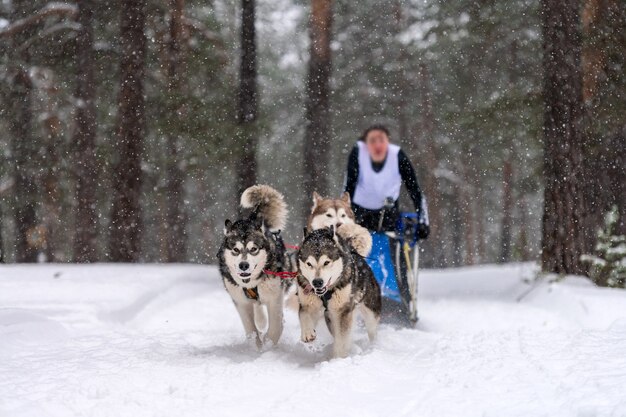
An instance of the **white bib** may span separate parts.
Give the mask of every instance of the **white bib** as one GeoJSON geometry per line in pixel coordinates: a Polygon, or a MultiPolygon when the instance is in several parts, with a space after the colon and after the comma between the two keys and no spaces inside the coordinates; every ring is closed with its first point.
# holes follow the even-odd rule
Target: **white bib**
{"type": "Polygon", "coordinates": [[[375,172],[372,166],[371,159],[364,142],[357,141],[358,151],[359,173],[356,188],[354,194],[353,202],[361,207],[372,210],[378,210],[384,207],[386,197],[390,197],[395,201],[399,198],[402,181],[401,175],[399,170],[398,155],[401,147],[389,143],[387,155],[383,168],[379,172],[375,172]]]}

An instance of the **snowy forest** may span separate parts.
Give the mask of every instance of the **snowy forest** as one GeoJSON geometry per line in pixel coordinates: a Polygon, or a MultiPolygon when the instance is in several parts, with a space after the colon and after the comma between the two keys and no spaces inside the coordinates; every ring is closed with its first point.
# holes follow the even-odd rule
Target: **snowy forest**
{"type": "Polygon", "coordinates": [[[0,417],[324,416],[519,417],[626,417],[626,0],[0,0],[0,417]]]}
{"type": "Polygon", "coordinates": [[[597,237],[607,212],[617,206],[616,234],[624,234],[626,109],[626,3],[619,0],[535,0],[303,1],[141,0],[64,2],[7,0],[0,3],[0,127],[0,262],[179,262],[214,263],[225,218],[236,212],[241,189],[256,183],[267,183],[282,191],[292,209],[286,240],[298,242],[314,192],[334,197],[342,192],[347,156],[364,128],[378,122],[391,128],[391,141],[400,144],[415,165],[422,190],[428,199],[432,234],[424,246],[423,267],[440,267],[540,259],[545,271],[578,273],[589,270],[581,255],[594,256],[597,237]]]}

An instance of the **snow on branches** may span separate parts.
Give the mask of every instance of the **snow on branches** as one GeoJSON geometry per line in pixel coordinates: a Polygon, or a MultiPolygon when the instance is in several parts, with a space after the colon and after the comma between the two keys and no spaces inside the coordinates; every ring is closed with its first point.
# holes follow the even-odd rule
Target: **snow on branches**
{"type": "Polygon", "coordinates": [[[590,276],[597,285],[611,287],[626,288],[626,236],[622,235],[617,235],[614,231],[619,219],[619,212],[617,206],[613,206],[609,212],[605,215],[605,221],[604,228],[598,231],[598,239],[595,247],[596,255],[586,254],[581,256],[582,261],[590,264],[590,276]]]}

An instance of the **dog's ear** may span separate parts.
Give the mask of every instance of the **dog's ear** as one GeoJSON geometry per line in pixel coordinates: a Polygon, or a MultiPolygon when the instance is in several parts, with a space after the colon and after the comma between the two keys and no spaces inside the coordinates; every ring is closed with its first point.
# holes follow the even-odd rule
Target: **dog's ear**
{"type": "Polygon", "coordinates": [[[350,195],[346,190],[341,196],[341,200],[346,204],[349,206],[350,206],[351,202],[350,195]]]}
{"type": "Polygon", "coordinates": [[[231,230],[232,225],[232,221],[228,219],[225,220],[224,235],[227,235],[231,230]]]}
{"type": "Polygon", "coordinates": [[[313,193],[313,205],[311,211],[311,212],[315,211],[315,210],[319,204],[319,202],[323,199],[315,190],[313,193]]]}

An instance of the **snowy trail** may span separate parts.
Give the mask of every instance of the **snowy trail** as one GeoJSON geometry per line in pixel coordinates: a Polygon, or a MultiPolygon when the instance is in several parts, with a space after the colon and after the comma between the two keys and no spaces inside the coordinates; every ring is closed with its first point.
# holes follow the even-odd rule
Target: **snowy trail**
{"type": "Polygon", "coordinates": [[[244,340],[241,324],[213,266],[97,265],[0,266],[0,417],[43,416],[301,416],[626,416],[626,292],[596,288],[581,278],[569,278],[559,283],[543,283],[520,302],[515,301],[529,286],[523,281],[535,273],[530,264],[422,271],[420,289],[420,325],[418,330],[398,330],[384,324],[375,345],[370,345],[363,329],[356,329],[353,355],[348,359],[327,361],[330,339],[325,331],[311,347],[298,342],[299,328],[295,311],[287,310],[285,332],[278,346],[260,353],[244,340]]]}

